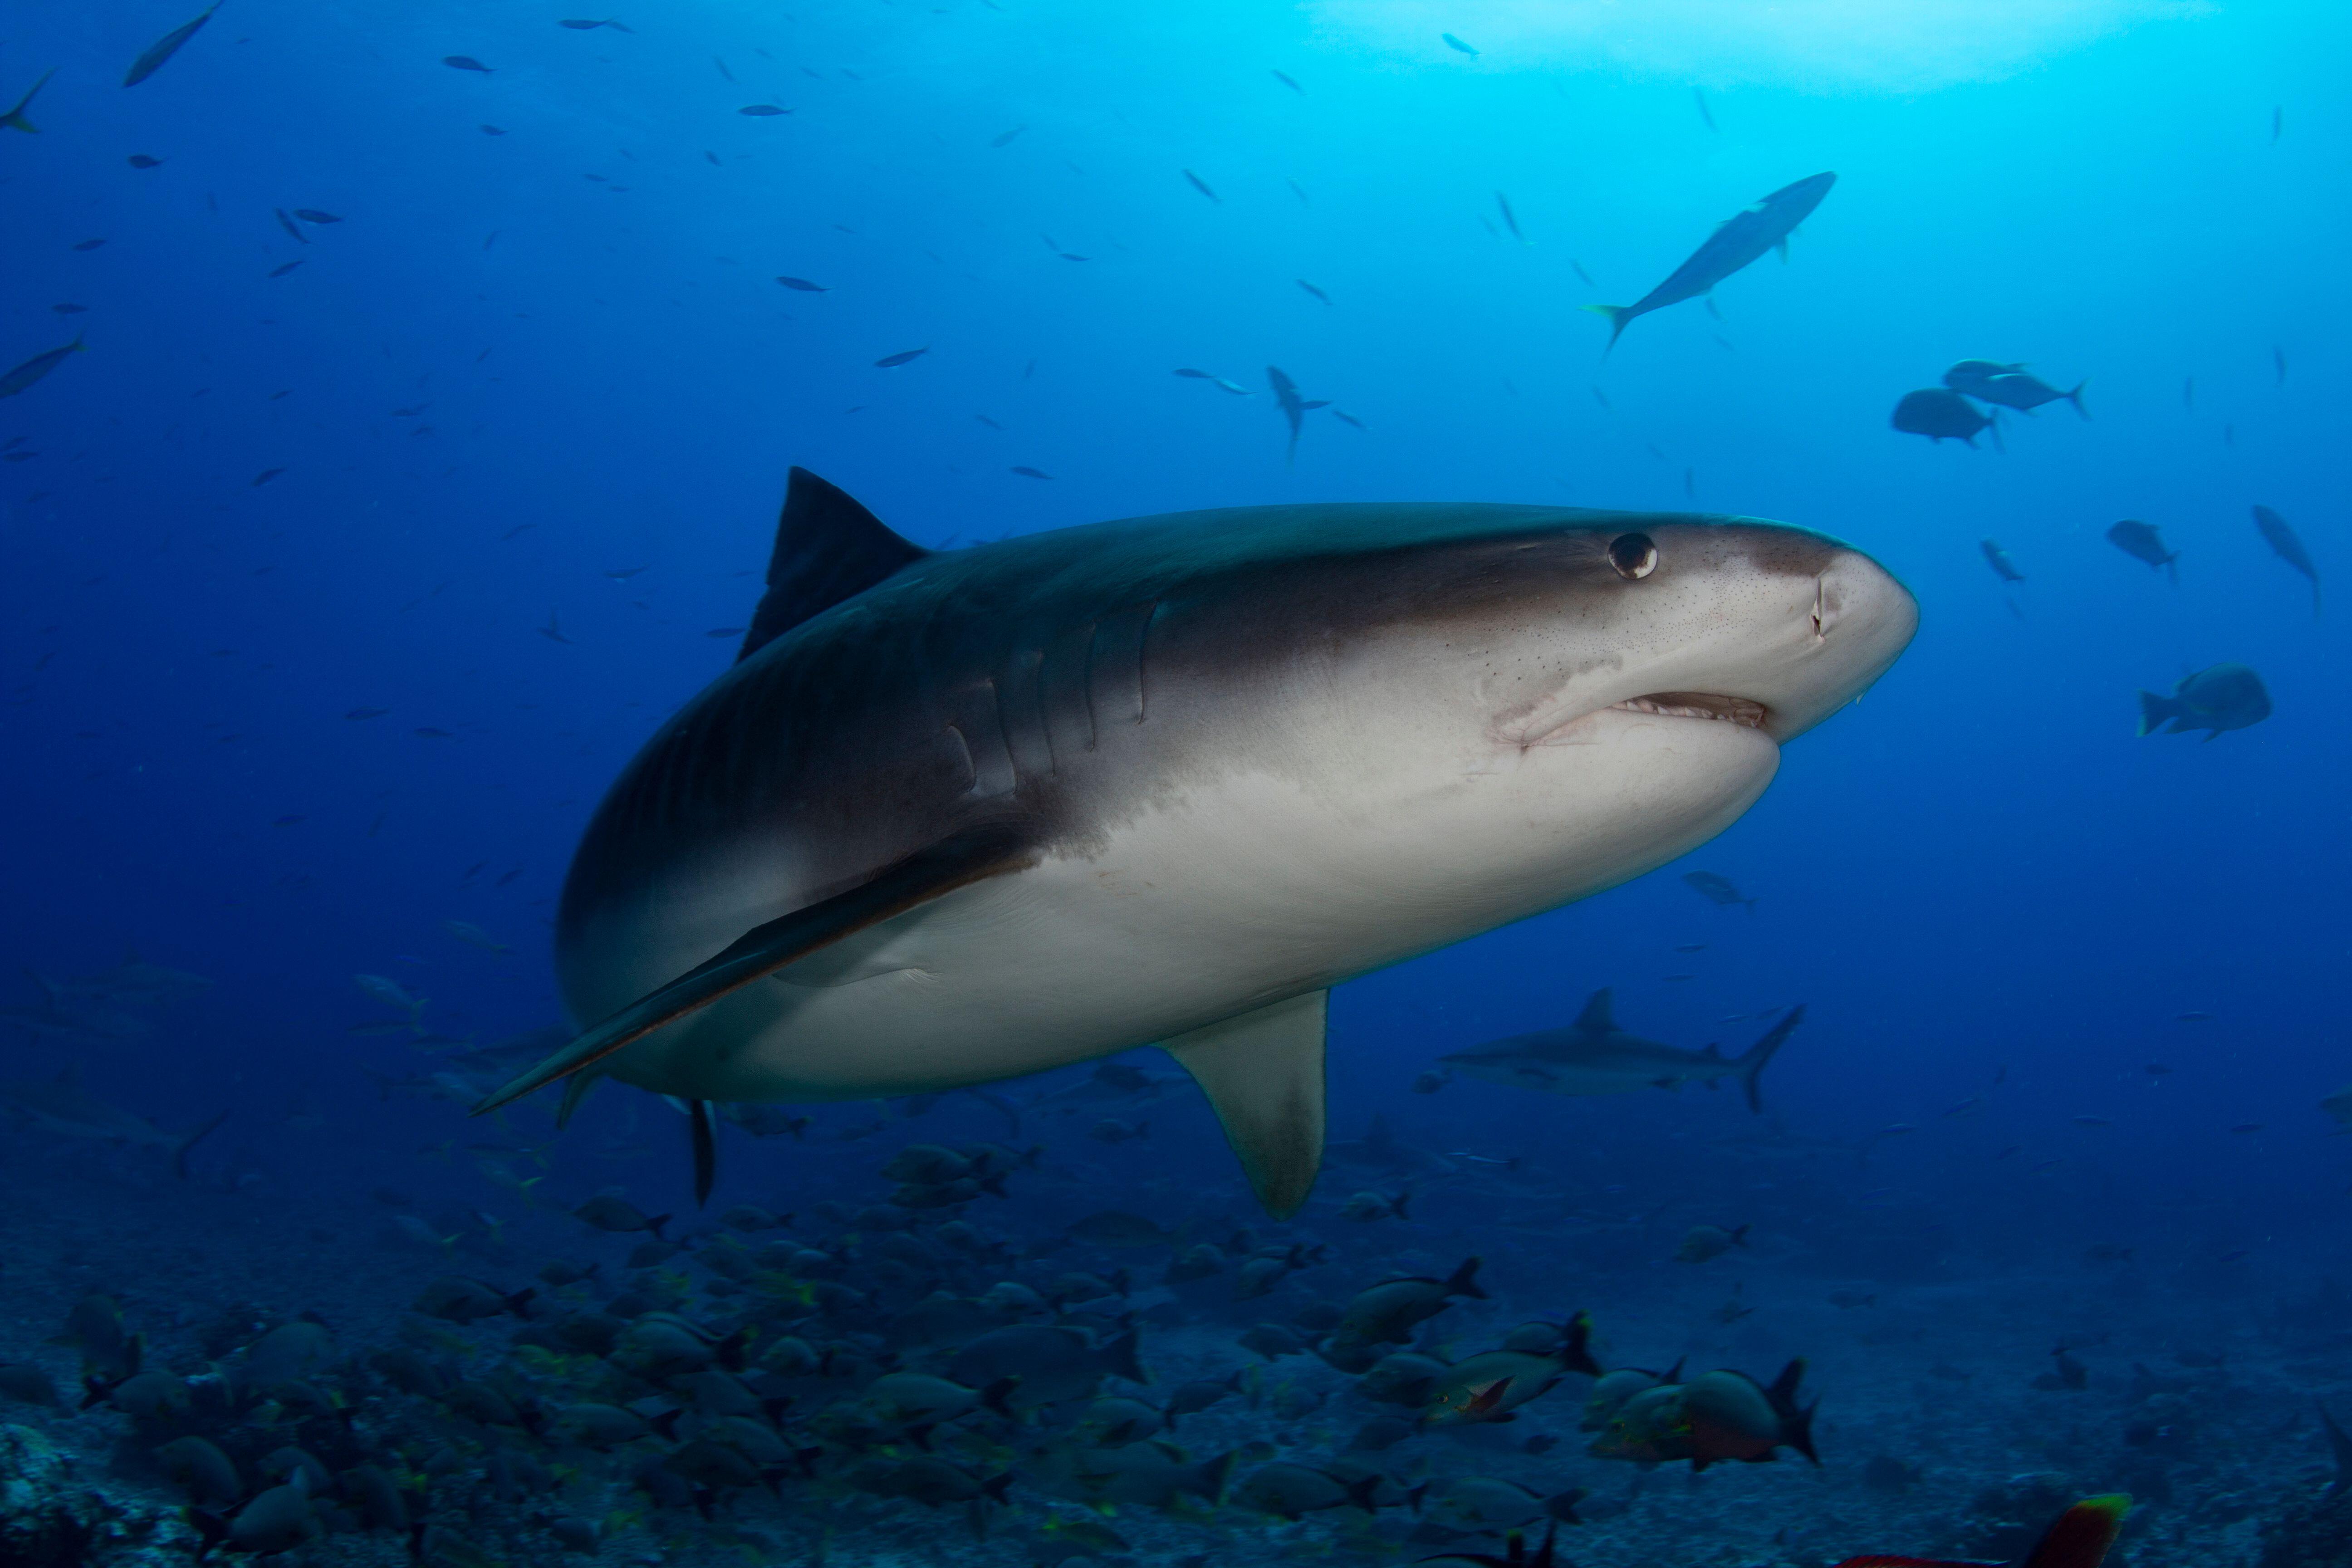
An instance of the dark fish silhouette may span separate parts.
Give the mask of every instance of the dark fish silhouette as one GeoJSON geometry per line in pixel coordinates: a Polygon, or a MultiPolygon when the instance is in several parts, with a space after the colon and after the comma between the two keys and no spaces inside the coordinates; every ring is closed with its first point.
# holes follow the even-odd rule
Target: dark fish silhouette
{"type": "Polygon", "coordinates": [[[1202,179],[1188,168],[1181,171],[1187,181],[1198,191],[1213,202],[1221,203],[1222,199],[1202,179]]]}
{"type": "Polygon", "coordinates": [[[342,221],[340,216],[318,209],[299,208],[293,210],[293,216],[314,225],[324,225],[339,223],[342,221]]]}
{"type": "Polygon", "coordinates": [[[493,69],[472,57],[461,55],[443,57],[442,64],[452,68],[473,71],[482,74],[493,74],[493,69]]]}
{"type": "Polygon", "coordinates": [[[830,291],[827,286],[820,285],[804,279],[787,276],[778,276],[775,280],[781,285],[796,291],[821,292],[830,291]]]}
{"type": "Polygon", "coordinates": [[[2157,526],[2137,520],[2122,520],[2105,531],[2108,541],[2127,554],[2150,565],[2166,569],[2175,585],[2179,583],[2177,565],[2178,551],[2168,552],[2157,526]]]}
{"type": "Polygon", "coordinates": [[[1697,893],[1720,907],[1744,906],[1753,912],[1757,900],[1743,895],[1730,880],[1718,874],[1706,871],[1694,871],[1684,874],[1682,879],[1697,893]]]}
{"type": "Polygon", "coordinates": [[[1328,405],[1328,400],[1301,400],[1296,383],[1279,367],[1269,365],[1267,371],[1270,385],[1288,426],[1289,435],[1286,461],[1295,461],[1296,447],[1302,429],[1304,413],[1328,405]]]}
{"type": "Polygon", "coordinates": [[[1898,402],[1891,419],[1892,427],[1897,431],[1926,436],[1936,444],[1948,437],[1958,439],[1973,448],[1977,434],[1993,428],[1998,442],[1998,429],[1994,418],[1981,412],[1959,393],[1946,388],[1919,389],[1905,395],[1898,402]]]}
{"type": "Polygon", "coordinates": [[[10,110],[0,115],[0,126],[29,133],[38,133],[38,129],[26,118],[26,111],[35,97],[55,74],[55,68],[44,72],[10,110]]]}
{"type": "Polygon", "coordinates": [[[1505,224],[1514,239],[1524,245],[1528,244],[1517,221],[1515,214],[1506,194],[1497,190],[1496,198],[1499,211],[1505,224]]]}
{"type": "Polygon", "coordinates": [[[2141,721],[2137,733],[2142,737],[2157,732],[2178,733],[2204,729],[2209,742],[2225,731],[2247,728],[2271,716],[2273,705],[2260,676],[2247,666],[2224,662],[2182,679],[2170,698],[2144,690],[2140,691],[2141,721]]]}
{"type": "Polygon", "coordinates": [[[750,117],[775,117],[793,113],[793,110],[768,103],[761,103],[741,107],[738,111],[740,115],[750,117]]]}
{"type": "Polygon", "coordinates": [[[883,357],[875,362],[876,368],[896,368],[910,363],[928,353],[928,346],[893,353],[883,357]]]}
{"type": "Polygon", "coordinates": [[[1810,176],[1777,190],[1727,221],[1666,279],[1631,306],[1594,305],[1587,308],[1608,318],[1612,324],[1611,347],[1633,319],[1673,304],[1706,295],[1719,283],[1777,247],[1785,258],[1788,237],[1818,206],[1836,181],[1834,172],[1810,176]]]}
{"type": "Polygon", "coordinates": [[[2315,566],[2299,538],[2283,517],[2271,508],[2257,503],[2252,509],[2252,518],[2258,529],[2277,555],[2311,582],[2315,619],[2320,613],[2320,577],[2315,566]]]}
{"type": "Polygon", "coordinates": [[[1448,47],[1460,53],[1475,58],[1481,54],[1479,50],[1451,33],[1441,33],[1441,38],[1448,47]]]}
{"type": "Polygon", "coordinates": [[[1944,374],[1945,385],[1980,401],[2028,413],[2046,404],[2063,400],[2072,403],[2080,416],[2089,417],[2080,396],[2087,382],[2080,382],[2070,391],[2063,391],[2027,373],[2022,363],[2006,365],[1988,361],[1961,361],[1944,374]]]}
{"type": "Polygon", "coordinates": [[[85,343],[78,337],[71,343],[36,355],[0,375],[0,397],[12,396],[24,391],[47,375],[70,354],[84,351],[85,343]]]}
{"type": "Polygon", "coordinates": [[[1990,538],[1980,542],[1980,548],[1990,566],[2005,584],[2021,583],[2026,580],[2005,550],[1990,538]]]}
{"type": "Polygon", "coordinates": [[[187,23],[167,34],[152,45],[136,58],[129,68],[122,84],[126,88],[137,85],[154,74],[208,21],[217,8],[215,4],[187,23]]]}
{"type": "Polygon", "coordinates": [[[625,33],[633,33],[633,29],[614,18],[597,19],[564,19],[559,21],[558,26],[573,30],[592,30],[599,28],[607,28],[625,33]]]}

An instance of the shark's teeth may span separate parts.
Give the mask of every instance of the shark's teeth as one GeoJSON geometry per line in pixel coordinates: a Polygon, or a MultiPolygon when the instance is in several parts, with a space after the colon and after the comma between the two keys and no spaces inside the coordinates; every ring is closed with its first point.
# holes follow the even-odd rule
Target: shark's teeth
{"type": "Polygon", "coordinates": [[[1749,700],[1692,692],[1664,692],[1630,699],[1612,705],[1616,710],[1676,717],[1727,721],[1752,728],[1761,728],[1768,714],[1763,704],[1749,700]]]}

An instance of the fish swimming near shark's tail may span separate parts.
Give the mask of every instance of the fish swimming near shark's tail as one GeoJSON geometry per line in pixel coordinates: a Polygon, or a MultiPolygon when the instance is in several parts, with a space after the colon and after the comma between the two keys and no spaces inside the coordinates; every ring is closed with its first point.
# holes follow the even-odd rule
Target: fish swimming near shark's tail
{"type": "Polygon", "coordinates": [[[1794,1006],[1745,1053],[1730,1061],[1732,1074],[1739,1082],[1750,1111],[1760,1114],[1763,1109],[1759,1084],[1761,1072],[1801,1021],[1806,1006],[1800,1003],[1794,1006]]]}

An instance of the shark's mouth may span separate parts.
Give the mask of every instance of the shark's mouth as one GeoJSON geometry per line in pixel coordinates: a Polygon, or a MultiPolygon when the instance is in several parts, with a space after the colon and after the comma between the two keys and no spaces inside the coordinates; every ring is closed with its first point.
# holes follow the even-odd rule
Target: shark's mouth
{"type": "Polygon", "coordinates": [[[1672,717],[1726,721],[1760,730],[1769,716],[1765,705],[1750,700],[1704,693],[1677,691],[1649,694],[1612,704],[1614,710],[1672,717]]]}

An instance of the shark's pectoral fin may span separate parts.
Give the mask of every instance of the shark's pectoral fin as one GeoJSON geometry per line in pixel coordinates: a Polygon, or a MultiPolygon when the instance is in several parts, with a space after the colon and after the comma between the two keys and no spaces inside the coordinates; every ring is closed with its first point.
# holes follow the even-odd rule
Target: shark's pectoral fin
{"type": "Polygon", "coordinates": [[[491,1111],[546,1084],[593,1065],[654,1030],[699,1009],[813,952],[964,886],[1025,867],[1035,858],[1026,833],[1018,823],[998,822],[964,829],[883,869],[862,884],[754,928],[707,962],[590,1028],[564,1047],[508,1083],[474,1107],[475,1115],[491,1111]]]}
{"type": "Polygon", "coordinates": [[[1316,991],[1217,1023],[1161,1044],[1189,1071],[1211,1101],[1261,1204],[1276,1219],[1286,1219],[1303,1206],[1318,1173],[1325,1136],[1325,1046],[1328,991],[1316,991]]]}

